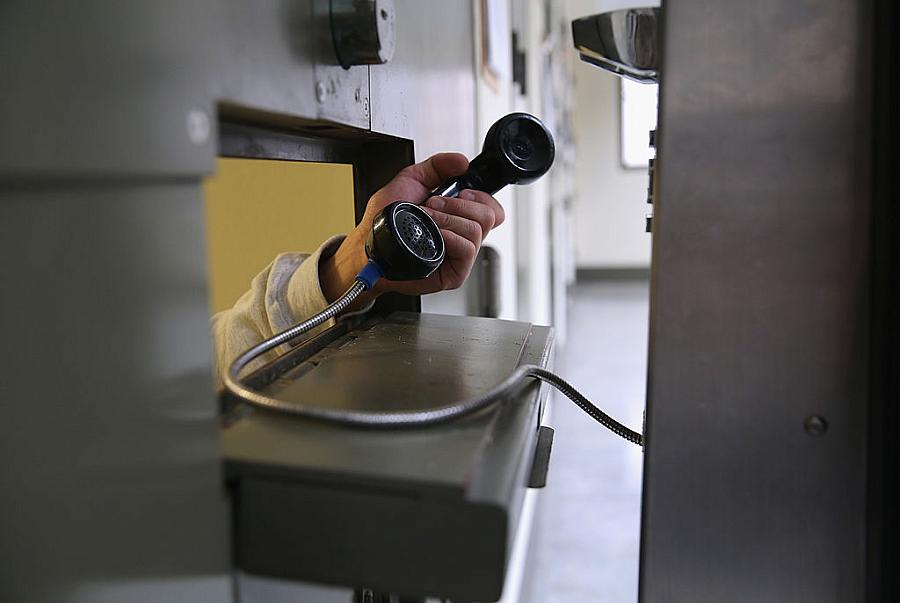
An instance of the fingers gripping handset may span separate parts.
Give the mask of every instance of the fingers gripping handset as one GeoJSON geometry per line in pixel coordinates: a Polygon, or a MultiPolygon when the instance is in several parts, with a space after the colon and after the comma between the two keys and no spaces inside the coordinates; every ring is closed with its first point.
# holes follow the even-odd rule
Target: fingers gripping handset
{"type": "MultiPolygon", "coordinates": [[[[457,198],[464,189],[480,190],[492,195],[509,184],[529,184],[544,175],[552,165],[555,154],[554,140],[544,124],[534,116],[524,113],[512,113],[499,120],[488,130],[481,153],[471,161],[467,172],[443,183],[428,194],[425,200],[435,196],[457,198]]],[[[403,200],[398,200],[388,205],[376,215],[365,248],[370,264],[356,277],[370,288],[380,276],[396,281],[423,280],[440,267],[445,255],[445,243],[439,227],[428,213],[416,204],[403,200]]]]}

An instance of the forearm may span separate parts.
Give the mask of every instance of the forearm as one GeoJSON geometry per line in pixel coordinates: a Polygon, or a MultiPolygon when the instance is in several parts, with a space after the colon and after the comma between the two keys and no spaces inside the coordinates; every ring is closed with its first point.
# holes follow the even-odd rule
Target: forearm
{"type": "MultiPolygon", "coordinates": [[[[214,315],[211,326],[214,344],[217,384],[221,385],[221,376],[235,358],[248,348],[273,335],[286,329],[320,311],[330,303],[322,287],[323,279],[320,268],[335,254],[344,237],[334,237],[326,241],[314,254],[285,253],[276,257],[274,261],[254,278],[248,291],[229,309],[214,315]]],[[[285,350],[281,349],[271,352],[250,367],[255,368],[285,350]]],[[[327,323],[311,333],[317,333],[332,323],[327,323]]]]}
{"type": "MultiPolygon", "coordinates": [[[[356,230],[348,235],[333,255],[323,257],[319,265],[319,281],[324,295],[328,303],[332,303],[342,295],[353,285],[356,276],[368,262],[360,232],[356,230]]],[[[375,289],[361,294],[351,306],[351,310],[359,309],[371,304],[380,292],[380,287],[377,283],[375,289]]]]}

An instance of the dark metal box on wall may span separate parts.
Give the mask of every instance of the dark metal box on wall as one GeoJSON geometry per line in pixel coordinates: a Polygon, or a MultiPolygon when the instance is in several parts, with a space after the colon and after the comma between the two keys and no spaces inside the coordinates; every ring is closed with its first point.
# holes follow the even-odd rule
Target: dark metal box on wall
{"type": "MultiPolygon", "coordinates": [[[[877,393],[896,371],[896,352],[877,344],[897,337],[884,305],[895,293],[873,288],[873,281],[898,259],[871,234],[897,193],[877,190],[879,179],[895,190],[896,156],[893,143],[876,147],[876,134],[896,123],[896,64],[888,53],[891,2],[832,0],[810,3],[677,0],[664,5],[660,75],[659,135],[654,206],[647,422],[641,552],[641,601],[772,601],[847,602],[896,600],[897,594],[882,589],[897,568],[886,561],[898,535],[887,528],[896,509],[883,506],[889,492],[896,492],[896,464],[883,449],[882,418],[896,402],[877,393]],[[892,88],[893,104],[874,112],[876,98],[892,88]],[[879,175],[876,165],[893,160],[893,171],[879,175]]],[[[896,421],[888,441],[895,442],[896,421]]]]}
{"type": "Polygon", "coordinates": [[[658,155],[651,168],[653,236],[647,420],[639,598],[643,601],[897,601],[898,534],[897,273],[896,199],[898,96],[897,8],[887,0],[757,3],[680,0],[660,8],[627,9],[574,20],[574,41],[585,61],[634,80],[660,80],[658,155]]]}

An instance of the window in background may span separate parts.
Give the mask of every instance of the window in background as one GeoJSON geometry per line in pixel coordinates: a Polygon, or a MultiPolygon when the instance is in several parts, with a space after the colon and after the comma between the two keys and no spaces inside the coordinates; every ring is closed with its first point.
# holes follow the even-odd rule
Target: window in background
{"type": "Polygon", "coordinates": [[[657,118],[658,84],[644,84],[621,78],[621,160],[624,168],[648,168],[650,158],[654,156],[654,150],[649,145],[649,131],[656,128],[657,118]]]}

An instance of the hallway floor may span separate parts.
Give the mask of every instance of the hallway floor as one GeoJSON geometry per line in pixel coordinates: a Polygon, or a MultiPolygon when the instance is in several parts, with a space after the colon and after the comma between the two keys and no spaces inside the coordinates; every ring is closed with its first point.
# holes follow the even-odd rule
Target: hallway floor
{"type": "MultiPolygon", "coordinates": [[[[531,603],[624,603],[637,601],[642,455],[640,449],[610,433],[564,397],[555,395],[549,424],[556,429],[546,489],[538,506],[532,553],[531,603]]],[[[565,347],[557,350],[557,371],[608,414],[635,430],[641,429],[645,392],[647,343],[648,287],[647,281],[581,282],[572,289],[573,305],[570,310],[569,337],[565,347]]]]}

